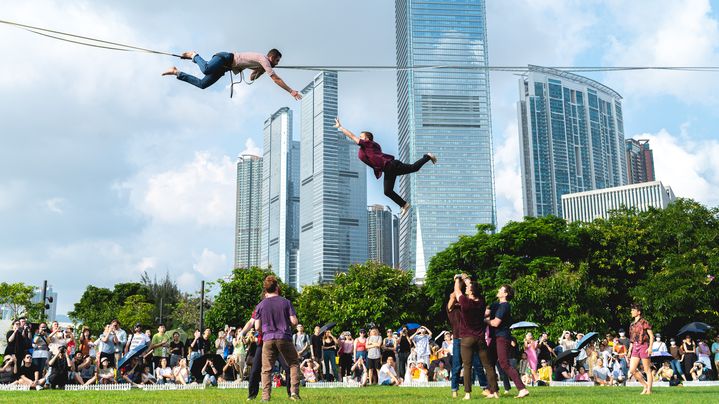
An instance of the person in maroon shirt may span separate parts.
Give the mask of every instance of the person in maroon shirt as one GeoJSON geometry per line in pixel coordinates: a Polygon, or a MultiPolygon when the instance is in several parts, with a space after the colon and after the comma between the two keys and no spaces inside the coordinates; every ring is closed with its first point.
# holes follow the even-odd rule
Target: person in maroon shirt
{"type": "Polygon", "coordinates": [[[413,164],[406,164],[394,158],[394,156],[383,153],[380,145],[373,141],[373,133],[366,131],[361,132],[359,137],[355,136],[352,132],[342,126],[338,118],[335,119],[335,127],[350,139],[360,146],[358,156],[360,160],[373,169],[375,177],[379,179],[384,172],[384,194],[395,202],[401,209],[401,213],[405,214],[411,205],[408,203],[394,191],[394,187],[397,176],[406,175],[419,171],[424,164],[430,161],[435,165],[438,159],[431,153],[427,153],[413,164]]]}

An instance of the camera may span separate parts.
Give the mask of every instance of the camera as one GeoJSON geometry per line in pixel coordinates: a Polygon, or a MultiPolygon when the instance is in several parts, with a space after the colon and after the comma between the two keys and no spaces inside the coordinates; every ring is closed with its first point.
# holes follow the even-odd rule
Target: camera
{"type": "Polygon", "coordinates": [[[59,352],[64,354],[65,352],[66,354],[67,348],[66,346],[65,346],[60,346],[58,350],[59,352]]]}

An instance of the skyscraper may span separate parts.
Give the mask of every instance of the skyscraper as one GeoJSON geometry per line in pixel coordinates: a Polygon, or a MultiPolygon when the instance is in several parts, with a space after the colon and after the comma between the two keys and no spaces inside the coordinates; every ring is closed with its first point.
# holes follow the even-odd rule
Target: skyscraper
{"type": "Polygon", "coordinates": [[[634,184],[655,181],[653,152],[649,145],[649,140],[643,139],[636,140],[634,139],[625,139],[626,150],[627,172],[628,184],[634,184]]]}
{"type": "Polygon", "coordinates": [[[394,216],[389,208],[383,205],[376,205],[367,206],[367,215],[368,259],[377,262],[390,266],[394,265],[393,259],[394,239],[393,229],[394,227],[394,216]]]}
{"type": "Polygon", "coordinates": [[[260,236],[261,232],[262,167],[263,163],[261,156],[243,155],[238,158],[237,167],[236,225],[235,242],[235,268],[247,268],[260,265],[261,240],[260,236]]]}
{"type": "Polygon", "coordinates": [[[400,193],[413,207],[400,220],[400,268],[415,271],[415,278],[419,281],[423,280],[430,259],[464,234],[475,234],[477,224],[496,224],[493,173],[489,78],[488,71],[482,68],[488,65],[485,0],[396,0],[396,37],[398,66],[411,68],[432,65],[456,66],[461,68],[399,70],[397,74],[398,85],[399,157],[402,161],[413,162],[427,152],[435,152],[439,159],[439,165],[425,169],[416,174],[400,177],[400,193]]]}
{"type": "Polygon", "coordinates": [[[626,158],[624,151],[624,135],[621,96],[610,88],[588,78],[558,70],[530,65],[528,73],[519,80],[520,98],[518,105],[522,182],[524,198],[524,212],[526,216],[562,215],[561,196],[566,194],[618,186],[627,184],[626,158]]]}
{"type": "Polygon", "coordinates": [[[332,281],[336,273],[347,271],[349,265],[367,260],[366,168],[357,157],[357,146],[334,128],[334,120],[337,115],[337,72],[326,71],[317,75],[302,91],[301,111],[300,216],[300,249],[298,271],[298,283],[300,287],[314,283],[332,281]]]}
{"type": "Polygon", "coordinates": [[[270,116],[264,124],[263,168],[262,185],[262,220],[261,267],[270,267],[287,284],[297,287],[297,257],[299,246],[299,141],[292,141],[292,113],[289,108],[283,107],[270,116]]]}

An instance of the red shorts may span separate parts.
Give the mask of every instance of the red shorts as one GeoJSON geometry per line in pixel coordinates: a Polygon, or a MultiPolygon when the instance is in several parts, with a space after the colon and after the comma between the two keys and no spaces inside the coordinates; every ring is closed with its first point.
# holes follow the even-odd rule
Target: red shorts
{"type": "Polygon", "coordinates": [[[648,353],[647,352],[649,347],[648,343],[638,344],[635,343],[634,345],[633,343],[631,355],[632,358],[637,357],[641,359],[649,359],[650,357],[648,353]]]}

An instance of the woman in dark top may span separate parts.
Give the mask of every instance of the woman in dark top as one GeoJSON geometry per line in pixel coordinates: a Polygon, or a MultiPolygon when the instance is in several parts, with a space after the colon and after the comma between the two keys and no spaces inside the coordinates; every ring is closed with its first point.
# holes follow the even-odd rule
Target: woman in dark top
{"type": "Polygon", "coordinates": [[[460,304],[461,316],[460,330],[461,346],[461,354],[463,362],[465,399],[471,399],[472,379],[472,360],[474,352],[478,352],[481,361],[485,368],[488,381],[488,398],[499,398],[497,393],[498,389],[497,379],[493,364],[489,358],[485,335],[485,329],[484,318],[486,306],[477,281],[473,281],[465,274],[455,276],[454,290],[460,304]],[[462,291],[462,283],[464,283],[466,291],[462,291]]]}
{"type": "Polygon", "coordinates": [[[329,381],[330,370],[334,381],[338,381],[338,373],[335,359],[338,347],[338,341],[332,334],[330,330],[326,331],[322,340],[322,345],[323,359],[325,370],[325,380],[329,381]]]}
{"type": "Polygon", "coordinates": [[[511,306],[509,302],[513,297],[514,291],[510,285],[504,285],[499,288],[497,295],[499,302],[492,317],[486,317],[485,322],[491,326],[490,334],[496,347],[497,358],[500,366],[507,376],[512,380],[519,391],[517,398],[526,397],[529,393],[517,372],[515,368],[511,366],[510,361],[512,347],[511,344],[511,337],[510,326],[512,322],[511,315],[511,306]]]}
{"type": "Polygon", "coordinates": [[[174,332],[172,337],[173,339],[170,343],[170,367],[174,368],[174,367],[178,365],[180,359],[185,356],[185,345],[181,342],[179,332],[174,332]]]}
{"type": "Polygon", "coordinates": [[[409,339],[408,331],[406,327],[402,327],[398,341],[398,348],[397,352],[398,356],[398,360],[397,364],[398,370],[398,374],[400,377],[404,377],[406,369],[407,362],[411,351],[411,342],[409,339]]]}
{"type": "Polygon", "coordinates": [[[681,347],[682,357],[682,364],[685,375],[690,374],[692,368],[694,364],[697,360],[696,349],[696,345],[692,339],[690,334],[687,334],[683,342],[681,347]]]}

